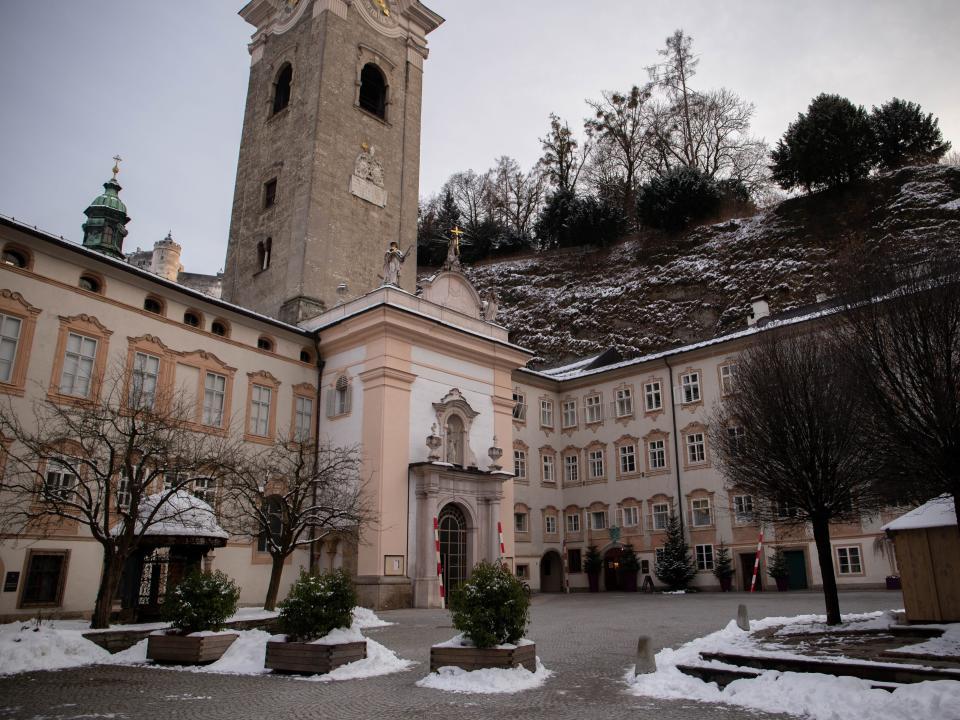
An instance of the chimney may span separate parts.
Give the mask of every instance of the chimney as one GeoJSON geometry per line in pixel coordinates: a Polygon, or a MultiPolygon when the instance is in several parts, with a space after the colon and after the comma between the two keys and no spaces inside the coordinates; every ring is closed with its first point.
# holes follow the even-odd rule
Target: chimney
{"type": "Polygon", "coordinates": [[[747,319],[748,326],[754,326],[763,319],[768,317],[770,313],[768,301],[766,295],[759,295],[751,298],[752,309],[747,319]]]}

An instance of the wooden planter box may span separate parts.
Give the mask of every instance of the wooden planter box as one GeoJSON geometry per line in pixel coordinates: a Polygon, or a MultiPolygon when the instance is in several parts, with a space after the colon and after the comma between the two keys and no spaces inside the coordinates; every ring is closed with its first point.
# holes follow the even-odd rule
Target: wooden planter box
{"type": "Polygon", "coordinates": [[[367,658],[367,642],[363,641],[335,644],[323,644],[277,641],[268,641],[265,660],[265,667],[278,672],[310,674],[321,674],[329,672],[337,667],[367,658]]]}
{"type": "Polygon", "coordinates": [[[446,666],[455,666],[468,671],[489,668],[499,668],[506,669],[521,666],[532,672],[536,672],[536,648],[534,643],[510,649],[499,649],[491,648],[485,649],[469,647],[431,647],[430,658],[430,671],[435,672],[438,668],[446,666]]]}
{"type": "Polygon", "coordinates": [[[188,636],[172,634],[152,634],[148,638],[147,658],[159,663],[196,664],[205,664],[214,662],[219,659],[238,637],[237,633],[226,633],[222,634],[198,636],[188,636]]]}

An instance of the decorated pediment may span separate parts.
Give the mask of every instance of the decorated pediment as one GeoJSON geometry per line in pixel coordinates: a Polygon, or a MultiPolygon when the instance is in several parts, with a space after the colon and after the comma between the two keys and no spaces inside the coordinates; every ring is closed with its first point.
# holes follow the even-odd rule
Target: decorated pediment
{"type": "Polygon", "coordinates": [[[462,273],[454,271],[442,271],[421,282],[422,291],[421,295],[425,300],[478,319],[483,319],[484,304],[476,289],[462,273]]]}

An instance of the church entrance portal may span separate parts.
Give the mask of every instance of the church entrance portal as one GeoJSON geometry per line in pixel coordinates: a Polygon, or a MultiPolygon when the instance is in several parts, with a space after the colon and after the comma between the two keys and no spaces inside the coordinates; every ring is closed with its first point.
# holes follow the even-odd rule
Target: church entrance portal
{"type": "Polygon", "coordinates": [[[441,511],[439,517],[439,532],[440,552],[443,575],[443,583],[447,596],[467,579],[467,523],[463,511],[455,505],[449,503],[441,511]]]}
{"type": "Polygon", "coordinates": [[[560,555],[554,551],[548,551],[542,558],[540,564],[540,592],[563,592],[563,567],[560,555]]]}

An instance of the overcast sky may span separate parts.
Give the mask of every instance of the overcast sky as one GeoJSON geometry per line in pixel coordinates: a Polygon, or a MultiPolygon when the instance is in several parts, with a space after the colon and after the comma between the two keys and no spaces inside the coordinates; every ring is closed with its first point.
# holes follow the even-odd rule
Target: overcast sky
{"type": "MultiPolygon", "coordinates": [[[[773,143],[816,93],[835,91],[868,108],[894,96],[914,100],[939,117],[944,136],[960,148],[960,3],[956,0],[724,0],[650,2],[643,0],[426,0],[447,22],[429,36],[431,55],[426,65],[423,116],[421,195],[434,194],[449,174],[469,168],[484,170],[500,155],[513,155],[526,167],[537,160],[549,113],[554,111],[579,128],[586,113],[583,99],[642,82],[666,36],[681,26],[693,39],[700,62],[695,88],[729,87],[756,105],[755,132],[773,143]]],[[[108,177],[114,153],[124,157],[120,179],[132,219],[125,248],[150,247],[170,230],[183,247],[183,262],[191,272],[214,272],[223,265],[249,65],[246,46],[252,29],[237,16],[243,0],[0,0],[0,212],[79,242],[84,209],[108,177]]]]}

